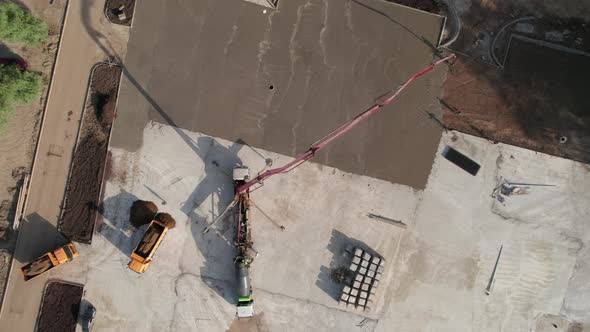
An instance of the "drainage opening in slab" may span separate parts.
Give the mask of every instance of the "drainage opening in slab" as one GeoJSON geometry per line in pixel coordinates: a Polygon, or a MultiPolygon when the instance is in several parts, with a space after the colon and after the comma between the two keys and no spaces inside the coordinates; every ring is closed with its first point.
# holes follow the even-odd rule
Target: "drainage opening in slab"
{"type": "Polygon", "coordinates": [[[479,164],[471,159],[460,152],[451,147],[446,146],[442,153],[443,157],[450,161],[470,174],[474,176],[479,172],[480,166],[479,164]]]}
{"type": "Polygon", "coordinates": [[[268,85],[268,89],[270,90],[273,90],[274,89],[274,85],[270,84],[272,85],[268,85]]]}
{"type": "Polygon", "coordinates": [[[552,325],[554,328],[558,328],[558,326],[554,323],[552,323],[552,325]]]}
{"type": "Polygon", "coordinates": [[[560,143],[563,144],[567,142],[568,138],[565,136],[561,136],[559,140],[560,143]]]}

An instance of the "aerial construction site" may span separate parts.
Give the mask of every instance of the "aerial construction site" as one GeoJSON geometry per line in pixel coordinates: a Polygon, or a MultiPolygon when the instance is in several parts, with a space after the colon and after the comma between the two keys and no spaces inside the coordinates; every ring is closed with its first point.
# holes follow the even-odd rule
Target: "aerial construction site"
{"type": "Polygon", "coordinates": [[[590,113],[584,83],[590,71],[590,1],[539,4],[529,0],[510,2],[470,0],[304,0],[150,1],[120,0],[72,1],[67,0],[0,2],[0,58],[0,90],[27,98],[0,97],[0,151],[4,156],[0,185],[9,189],[1,197],[0,331],[590,331],[590,113]]]}

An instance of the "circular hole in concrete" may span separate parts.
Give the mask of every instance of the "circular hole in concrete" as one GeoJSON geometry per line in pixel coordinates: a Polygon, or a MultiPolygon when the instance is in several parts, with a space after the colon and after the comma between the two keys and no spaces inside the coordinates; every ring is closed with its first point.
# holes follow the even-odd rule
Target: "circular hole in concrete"
{"type": "Polygon", "coordinates": [[[268,87],[269,90],[274,90],[274,85],[270,84],[268,87]]]}
{"type": "Polygon", "coordinates": [[[554,328],[558,328],[558,326],[556,324],[552,323],[552,325],[554,328]]]}
{"type": "Polygon", "coordinates": [[[567,138],[566,136],[561,136],[559,140],[561,144],[562,144],[566,143],[568,139],[567,138]]]}

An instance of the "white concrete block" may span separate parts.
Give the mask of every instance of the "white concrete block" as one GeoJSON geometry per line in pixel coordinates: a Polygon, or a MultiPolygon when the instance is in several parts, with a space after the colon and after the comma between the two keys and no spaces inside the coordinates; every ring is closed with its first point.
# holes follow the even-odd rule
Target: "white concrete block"
{"type": "Polygon", "coordinates": [[[354,252],[354,255],[360,258],[360,256],[361,258],[363,254],[363,250],[359,248],[356,248],[354,252]]]}

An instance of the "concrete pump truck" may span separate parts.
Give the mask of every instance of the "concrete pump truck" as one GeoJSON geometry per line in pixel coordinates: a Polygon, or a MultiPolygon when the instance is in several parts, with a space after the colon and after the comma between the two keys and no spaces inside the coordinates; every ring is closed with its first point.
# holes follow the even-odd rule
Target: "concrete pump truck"
{"type": "Polygon", "coordinates": [[[309,149],[288,163],[280,167],[261,172],[251,180],[249,168],[241,165],[235,167],[233,171],[234,193],[234,201],[204,230],[204,234],[233,207],[237,206],[236,212],[237,228],[235,245],[237,249],[237,253],[234,259],[237,274],[238,284],[237,317],[241,318],[254,316],[252,289],[249,276],[249,268],[256,254],[252,247],[249,218],[250,200],[250,192],[259,187],[251,188],[256,185],[262,185],[263,181],[276,174],[287,173],[314,157],[317,152],[335,140],[349,131],[354,127],[376,113],[389,104],[414,80],[432,70],[435,66],[454,59],[455,55],[451,54],[434,62],[412,75],[407,81],[376,99],[376,103],[368,109],[332,131],[311,145],[309,149]]]}

